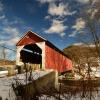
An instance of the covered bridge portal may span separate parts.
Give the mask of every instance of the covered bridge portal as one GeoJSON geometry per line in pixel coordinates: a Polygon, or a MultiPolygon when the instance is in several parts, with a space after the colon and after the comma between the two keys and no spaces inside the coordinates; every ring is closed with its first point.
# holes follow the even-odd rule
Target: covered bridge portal
{"type": "Polygon", "coordinates": [[[29,63],[33,65],[33,67],[37,65],[38,68],[47,69],[53,69],[58,71],[59,72],[63,72],[67,71],[72,70],[72,61],[69,59],[67,57],[64,53],[57,48],[51,43],[45,39],[35,33],[34,33],[30,31],[28,32],[27,32],[25,36],[21,38],[21,40],[17,43],[16,47],[17,45],[17,55],[16,64],[18,65],[22,65],[24,63],[29,63]]]}
{"type": "Polygon", "coordinates": [[[42,62],[42,55],[41,57],[42,52],[41,48],[40,48],[35,44],[28,44],[30,45],[25,45],[21,51],[20,52],[20,58],[22,61],[23,62],[28,63],[41,64],[42,62]]]}

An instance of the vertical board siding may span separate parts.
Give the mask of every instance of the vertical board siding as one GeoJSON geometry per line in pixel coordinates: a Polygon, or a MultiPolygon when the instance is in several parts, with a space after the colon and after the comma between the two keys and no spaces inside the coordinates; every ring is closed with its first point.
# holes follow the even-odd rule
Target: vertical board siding
{"type": "Polygon", "coordinates": [[[70,70],[72,70],[72,64],[71,60],[70,60],[65,56],[62,54],[58,52],[54,49],[46,45],[45,48],[45,54],[46,52],[45,57],[45,68],[48,69],[53,69],[58,71],[59,72],[64,72],[70,70]]]}

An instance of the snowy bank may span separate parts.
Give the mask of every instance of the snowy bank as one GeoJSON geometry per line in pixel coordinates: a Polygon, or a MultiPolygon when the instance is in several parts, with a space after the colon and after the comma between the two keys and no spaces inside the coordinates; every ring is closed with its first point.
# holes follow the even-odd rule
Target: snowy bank
{"type": "MultiPolygon", "coordinates": [[[[23,74],[19,74],[15,76],[11,77],[8,77],[0,78],[0,95],[3,99],[4,100],[7,98],[9,100],[15,100],[16,97],[14,92],[12,88],[12,83],[15,83],[15,80],[17,80],[23,84],[24,86],[26,83],[26,74],[25,73],[23,74]]],[[[34,71],[36,72],[32,72],[32,79],[35,80],[41,80],[37,82],[37,83],[39,87],[43,85],[44,83],[43,81],[45,81],[46,84],[46,81],[47,81],[47,84],[49,81],[53,79],[54,79],[53,82],[55,79],[55,77],[53,77],[49,78],[51,77],[47,75],[53,72],[51,71],[34,71]],[[48,82],[47,80],[49,80],[48,82]]],[[[27,73],[27,77],[29,77],[29,73],[27,73]]],[[[28,85],[29,83],[31,82],[27,80],[28,85]]],[[[54,76],[54,74],[51,75],[54,76]]]]}

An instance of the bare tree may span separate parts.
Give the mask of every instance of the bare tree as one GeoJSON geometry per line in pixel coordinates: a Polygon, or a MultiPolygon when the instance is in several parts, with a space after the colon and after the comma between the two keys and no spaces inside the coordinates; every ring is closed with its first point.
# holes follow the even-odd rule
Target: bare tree
{"type": "Polygon", "coordinates": [[[100,58],[100,35],[99,31],[100,27],[100,1],[98,0],[98,2],[94,2],[97,0],[89,0],[89,4],[85,8],[81,10],[80,16],[82,17],[85,22],[85,30],[82,35],[84,35],[85,42],[84,43],[90,42],[95,45],[96,50],[98,58],[99,56],[100,58]]]}

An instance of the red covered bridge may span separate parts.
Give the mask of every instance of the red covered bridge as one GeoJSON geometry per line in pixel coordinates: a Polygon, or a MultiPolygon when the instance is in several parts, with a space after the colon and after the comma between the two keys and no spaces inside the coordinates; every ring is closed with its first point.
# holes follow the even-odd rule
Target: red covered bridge
{"type": "Polygon", "coordinates": [[[20,39],[22,40],[19,40],[19,41],[16,46],[17,46],[17,57],[16,64],[19,65],[23,64],[24,63],[28,63],[33,64],[38,66],[39,64],[39,68],[46,69],[50,69],[57,70],[59,72],[63,72],[67,71],[72,70],[72,62],[69,58],[68,59],[66,55],[50,42],[37,34],[33,32],[29,31],[28,31],[25,36],[20,39]]]}

